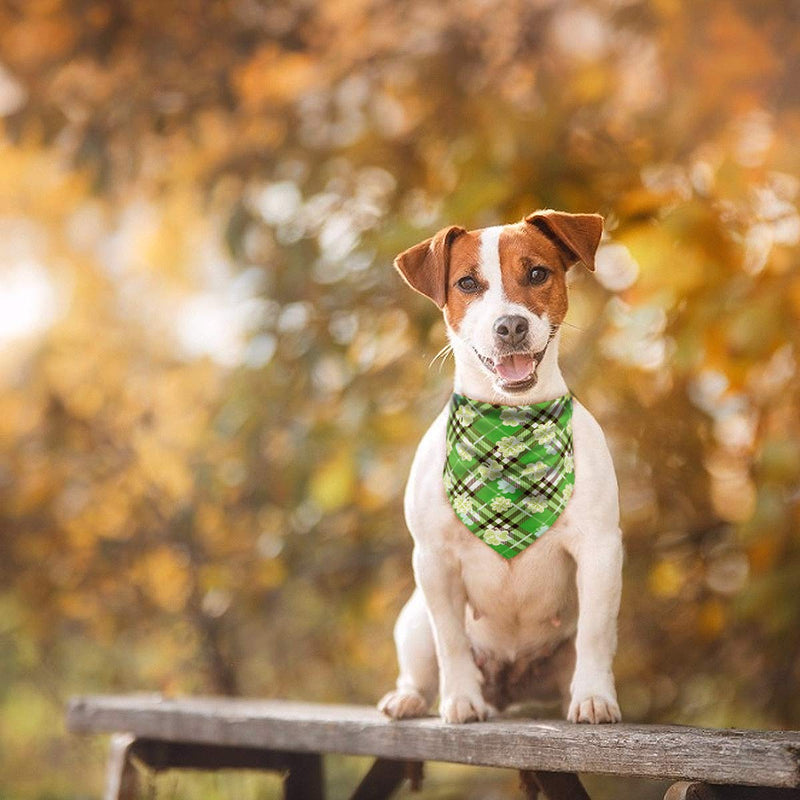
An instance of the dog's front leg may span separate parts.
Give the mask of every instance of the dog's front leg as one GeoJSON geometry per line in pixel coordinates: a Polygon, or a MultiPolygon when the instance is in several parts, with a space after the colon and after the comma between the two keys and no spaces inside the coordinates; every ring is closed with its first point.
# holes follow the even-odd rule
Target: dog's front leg
{"type": "Polygon", "coordinates": [[[482,676],[473,659],[465,628],[466,594],[461,576],[460,566],[454,555],[446,548],[425,548],[419,545],[415,546],[413,561],[416,581],[423,593],[431,620],[440,674],[440,714],[445,722],[462,723],[486,718],[489,710],[481,691],[482,676]]]}
{"type": "Polygon", "coordinates": [[[571,686],[571,699],[567,718],[573,722],[604,723],[621,721],[621,715],[616,695],[612,666],[616,645],[616,630],[621,590],[622,551],[621,534],[618,529],[604,534],[593,535],[576,554],[579,609],[576,639],[576,664],[571,686]]]}

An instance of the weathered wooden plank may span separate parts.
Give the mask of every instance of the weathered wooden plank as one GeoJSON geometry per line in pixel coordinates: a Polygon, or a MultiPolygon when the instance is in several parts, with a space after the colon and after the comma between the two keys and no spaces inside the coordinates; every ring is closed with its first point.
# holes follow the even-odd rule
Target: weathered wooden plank
{"type": "Polygon", "coordinates": [[[800,787],[800,732],[724,730],[670,726],[620,724],[605,726],[576,725],[562,721],[502,720],[459,726],[445,724],[436,718],[391,722],[371,707],[211,698],[166,699],[152,696],[97,696],[77,698],[69,705],[68,724],[72,730],[86,732],[129,732],[141,737],[278,750],[369,755],[393,759],[426,760],[559,772],[583,772],[761,786],[800,787]]]}

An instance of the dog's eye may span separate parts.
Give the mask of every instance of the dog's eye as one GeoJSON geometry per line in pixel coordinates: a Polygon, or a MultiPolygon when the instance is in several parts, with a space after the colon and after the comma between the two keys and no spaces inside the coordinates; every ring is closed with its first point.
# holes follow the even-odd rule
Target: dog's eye
{"type": "Polygon", "coordinates": [[[471,276],[464,276],[458,280],[456,284],[460,290],[466,293],[473,293],[479,290],[479,285],[476,279],[471,276]]]}
{"type": "Polygon", "coordinates": [[[550,270],[545,267],[539,266],[531,268],[528,274],[529,283],[532,285],[539,285],[544,283],[548,278],[550,274],[550,270]]]}

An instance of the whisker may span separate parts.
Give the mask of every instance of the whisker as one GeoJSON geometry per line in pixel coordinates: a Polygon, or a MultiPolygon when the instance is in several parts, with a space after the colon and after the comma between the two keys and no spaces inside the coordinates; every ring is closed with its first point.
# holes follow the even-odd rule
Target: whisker
{"type": "MultiPolygon", "coordinates": [[[[428,368],[430,369],[438,359],[442,359],[443,364],[447,357],[452,351],[452,346],[450,343],[446,343],[431,360],[428,368]]],[[[441,363],[440,365],[440,371],[441,369],[441,363]]]]}
{"type": "Polygon", "coordinates": [[[579,331],[584,332],[585,332],[586,329],[565,321],[562,321],[561,325],[564,325],[579,331]]]}
{"type": "Polygon", "coordinates": [[[452,347],[449,347],[447,351],[443,355],[440,361],[439,366],[439,373],[441,373],[446,362],[448,357],[452,355],[453,351],[452,347]]]}
{"type": "Polygon", "coordinates": [[[447,344],[442,348],[434,355],[429,363],[429,368],[432,367],[436,360],[440,358],[444,353],[448,346],[447,344]]]}

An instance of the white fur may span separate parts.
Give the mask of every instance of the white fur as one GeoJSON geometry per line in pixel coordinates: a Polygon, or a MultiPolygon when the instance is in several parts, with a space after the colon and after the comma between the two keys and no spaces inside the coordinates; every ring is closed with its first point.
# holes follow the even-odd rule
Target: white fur
{"type": "MultiPolygon", "coordinates": [[[[400,671],[396,690],[386,695],[378,706],[393,718],[424,715],[439,692],[441,717],[449,723],[485,718],[491,711],[482,694],[482,674],[473,657],[475,651],[490,660],[524,665],[554,652],[563,653],[550,664],[569,720],[577,722],[612,722],[620,719],[612,670],[621,583],[622,550],[616,477],[602,430],[586,409],[575,400],[573,426],[576,486],[565,512],[538,541],[508,561],[482,542],[457,519],[445,493],[442,478],[445,456],[446,406],[425,434],[413,460],[405,497],[405,517],[414,542],[413,564],[417,588],[399,616],[395,631],[400,671]]],[[[562,396],[567,390],[557,362],[558,336],[549,344],[534,386],[522,394],[504,395],[471,351],[497,317],[523,308],[528,320],[540,319],[526,308],[508,303],[503,292],[497,244],[501,228],[483,230],[480,270],[490,289],[473,306],[485,305],[473,315],[466,333],[449,330],[456,361],[455,390],[476,399],[496,403],[526,405],[562,396]]]]}
{"type": "Polygon", "coordinates": [[[481,273],[489,285],[488,293],[504,296],[499,251],[499,242],[500,236],[505,226],[500,225],[482,229],[480,236],[480,247],[479,252],[481,273]]]}

